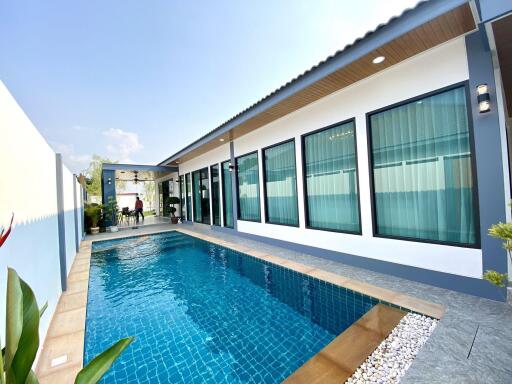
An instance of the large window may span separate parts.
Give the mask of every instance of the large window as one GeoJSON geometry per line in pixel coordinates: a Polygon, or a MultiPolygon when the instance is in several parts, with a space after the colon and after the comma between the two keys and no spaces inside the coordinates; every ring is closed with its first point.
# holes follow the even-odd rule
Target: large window
{"type": "Polygon", "coordinates": [[[192,189],[191,174],[189,173],[185,175],[186,189],[186,204],[187,220],[192,221],[192,189]]]}
{"type": "Polygon", "coordinates": [[[260,208],[259,177],[258,156],[257,152],[255,152],[242,156],[236,159],[236,160],[238,195],[238,218],[242,220],[255,221],[261,221],[260,208]]]}
{"type": "Polygon", "coordinates": [[[376,235],[473,246],[477,244],[476,215],[477,211],[474,193],[469,125],[465,86],[461,86],[373,113],[369,115],[371,146],[375,219],[374,223],[376,235]]]}
{"type": "Polygon", "coordinates": [[[182,220],[185,220],[186,214],[186,198],[185,183],[184,176],[180,174],[179,178],[180,192],[180,202],[181,216],[182,220]]]}
{"type": "Polygon", "coordinates": [[[306,226],[310,228],[353,233],[360,233],[360,223],[355,134],[355,122],[351,120],[303,136],[303,162],[305,181],[306,226]]]}
{"type": "Polygon", "coordinates": [[[222,168],[222,184],[223,206],[223,212],[224,226],[226,227],[233,228],[233,207],[232,184],[232,173],[229,167],[230,161],[226,161],[221,164],[222,168]]]}
{"type": "Polygon", "coordinates": [[[210,224],[209,188],[208,168],[206,168],[199,170],[192,173],[193,190],[194,208],[194,221],[206,224],[210,224]]]}
{"type": "Polygon", "coordinates": [[[264,187],[264,191],[266,222],[274,224],[280,224],[296,226],[299,224],[298,215],[296,175],[295,142],[292,140],[287,142],[263,149],[264,187]]]}
{"type": "Polygon", "coordinates": [[[220,192],[219,169],[219,165],[215,164],[210,167],[211,180],[212,196],[212,211],[213,225],[220,225],[220,192]]]}

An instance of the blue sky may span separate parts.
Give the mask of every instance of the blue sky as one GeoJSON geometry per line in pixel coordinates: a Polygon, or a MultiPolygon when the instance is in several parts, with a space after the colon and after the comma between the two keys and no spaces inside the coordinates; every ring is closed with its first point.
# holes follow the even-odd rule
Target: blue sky
{"type": "Polygon", "coordinates": [[[326,57],[406,8],[416,4],[418,0],[323,0],[193,1],[89,0],[85,1],[51,0],[46,1],[0,0],[0,77],[36,126],[55,149],[63,154],[67,165],[77,172],[86,168],[93,153],[119,161],[155,164],[215,127],[326,57]]]}

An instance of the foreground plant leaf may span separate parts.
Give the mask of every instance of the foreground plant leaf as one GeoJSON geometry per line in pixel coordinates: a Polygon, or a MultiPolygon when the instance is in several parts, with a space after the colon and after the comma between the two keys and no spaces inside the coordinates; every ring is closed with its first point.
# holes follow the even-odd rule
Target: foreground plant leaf
{"type": "Polygon", "coordinates": [[[8,372],[18,348],[19,339],[21,337],[23,321],[23,294],[18,275],[13,269],[8,268],[6,307],[6,341],[4,363],[4,370],[8,372]]]}
{"type": "Polygon", "coordinates": [[[115,361],[134,339],[134,337],[129,337],[120,340],[89,362],[89,364],[80,371],[75,380],[75,384],[96,384],[110,368],[115,361]]]}
{"type": "MultiPolygon", "coordinates": [[[[16,349],[9,366],[6,368],[7,374],[7,384],[17,384],[34,383],[35,376],[31,373],[31,369],[36,356],[39,345],[39,309],[33,292],[29,286],[19,277],[14,270],[9,269],[9,278],[11,278],[18,284],[21,291],[22,307],[22,321],[14,328],[18,333],[21,324],[21,330],[16,349]]],[[[9,352],[9,341],[7,347],[9,352]]],[[[15,302],[19,305],[19,300],[15,302]]]]}

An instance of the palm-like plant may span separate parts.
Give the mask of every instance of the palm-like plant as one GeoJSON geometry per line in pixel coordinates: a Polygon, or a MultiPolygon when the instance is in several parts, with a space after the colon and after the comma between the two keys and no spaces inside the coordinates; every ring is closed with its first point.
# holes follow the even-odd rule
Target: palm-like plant
{"type": "MultiPolygon", "coordinates": [[[[28,284],[20,278],[14,269],[9,267],[7,285],[6,322],[6,343],[0,354],[0,384],[37,384],[38,380],[32,368],[39,346],[39,320],[46,308],[46,303],[40,310],[33,292],[28,284]]],[[[120,340],[108,349],[96,357],[85,367],[80,371],[75,380],[75,384],[96,384],[110,368],[113,363],[133,340],[133,336],[120,340]]],[[[0,231],[0,246],[5,242],[10,233],[13,219],[7,231],[0,231]]]]}

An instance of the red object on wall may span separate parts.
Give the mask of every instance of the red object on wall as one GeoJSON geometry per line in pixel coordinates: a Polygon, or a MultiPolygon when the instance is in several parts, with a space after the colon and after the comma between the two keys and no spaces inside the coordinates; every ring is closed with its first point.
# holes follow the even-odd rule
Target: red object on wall
{"type": "Polygon", "coordinates": [[[0,233],[0,247],[1,247],[8,237],[11,231],[14,215],[15,214],[12,214],[11,221],[9,226],[7,230],[4,235],[4,228],[0,233]]]}

